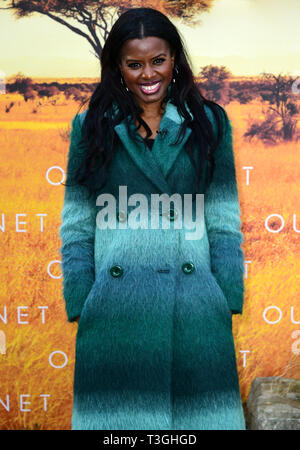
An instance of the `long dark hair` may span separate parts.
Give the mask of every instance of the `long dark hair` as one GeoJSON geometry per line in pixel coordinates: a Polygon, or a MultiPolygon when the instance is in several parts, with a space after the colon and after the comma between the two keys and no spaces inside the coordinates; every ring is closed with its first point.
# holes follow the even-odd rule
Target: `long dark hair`
{"type": "Polygon", "coordinates": [[[104,45],[101,57],[101,80],[90,98],[87,112],[82,127],[82,137],[87,145],[87,150],[81,164],[77,169],[74,179],[76,183],[86,185],[91,193],[105,185],[110,164],[116,151],[116,143],[118,138],[113,127],[124,119],[129,133],[133,140],[137,137],[129,125],[128,120],[129,115],[146,129],[147,137],[151,135],[151,130],[140,115],[143,111],[129,90],[127,92],[121,81],[121,74],[118,63],[122,46],[128,39],[139,39],[152,36],[158,37],[168,42],[171,51],[175,56],[173,76],[175,83],[170,83],[166,97],[162,100],[162,104],[170,99],[177,107],[184,120],[174,146],[184,136],[187,125],[193,130],[185,146],[185,148],[195,168],[196,176],[196,192],[203,173],[204,161],[207,160],[209,169],[209,181],[212,176],[214,163],[213,154],[222,137],[222,129],[220,115],[220,111],[224,112],[223,108],[215,102],[205,99],[195,81],[179,31],[166,16],[157,10],[150,8],[132,8],[121,15],[114,24],[104,45]],[[216,119],[218,131],[216,136],[204,109],[204,104],[210,107],[216,119]],[[198,168],[193,154],[195,146],[198,150],[198,168]],[[113,103],[118,106],[118,114],[114,116],[113,103]],[[193,116],[193,121],[185,106],[185,101],[193,116]]]}

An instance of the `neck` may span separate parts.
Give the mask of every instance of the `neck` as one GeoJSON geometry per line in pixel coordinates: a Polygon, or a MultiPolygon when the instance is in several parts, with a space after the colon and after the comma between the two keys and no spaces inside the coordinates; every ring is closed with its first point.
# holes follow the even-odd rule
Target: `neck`
{"type": "Polygon", "coordinates": [[[165,102],[162,107],[160,105],[161,101],[157,102],[148,104],[140,104],[144,111],[142,115],[144,118],[153,119],[163,115],[164,114],[165,106],[165,102]]]}

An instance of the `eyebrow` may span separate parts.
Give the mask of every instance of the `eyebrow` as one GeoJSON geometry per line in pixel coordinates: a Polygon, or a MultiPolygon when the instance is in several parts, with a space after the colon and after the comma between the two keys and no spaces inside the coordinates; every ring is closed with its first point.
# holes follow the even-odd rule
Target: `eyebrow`
{"type": "MultiPolygon", "coordinates": [[[[150,59],[155,59],[159,57],[160,56],[165,55],[163,56],[168,56],[164,53],[160,53],[160,54],[150,59]]],[[[126,58],[126,62],[133,61],[137,61],[139,60],[135,59],[128,58],[127,60],[126,58]]]]}

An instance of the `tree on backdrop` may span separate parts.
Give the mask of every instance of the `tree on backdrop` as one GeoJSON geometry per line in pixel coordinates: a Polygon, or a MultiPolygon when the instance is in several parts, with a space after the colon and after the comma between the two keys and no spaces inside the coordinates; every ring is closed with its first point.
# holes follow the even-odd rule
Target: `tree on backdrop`
{"type": "Polygon", "coordinates": [[[95,56],[100,59],[104,43],[113,24],[123,12],[134,7],[150,7],[159,10],[165,14],[171,19],[176,18],[191,26],[199,25],[201,13],[210,11],[215,0],[174,0],[171,2],[167,0],[152,0],[148,2],[140,0],[106,0],[102,1],[80,0],[12,0],[10,1],[0,0],[0,10],[12,10],[14,16],[18,19],[26,17],[30,17],[36,13],[47,17],[66,27],[71,31],[82,37],[88,41],[92,48],[95,56]]]}

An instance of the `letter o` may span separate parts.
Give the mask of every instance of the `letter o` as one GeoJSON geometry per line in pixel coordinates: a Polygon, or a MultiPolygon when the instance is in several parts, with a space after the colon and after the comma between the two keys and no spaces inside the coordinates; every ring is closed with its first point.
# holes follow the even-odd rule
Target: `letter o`
{"type": "Polygon", "coordinates": [[[280,308],[276,306],[270,306],[266,308],[263,313],[263,317],[266,322],[270,324],[274,324],[279,322],[281,320],[282,316],[282,312],[280,308]],[[275,321],[269,321],[266,317],[266,313],[269,309],[273,308],[274,308],[279,311],[280,315],[279,319],[275,321]]]}
{"type": "Polygon", "coordinates": [[[58,350],[53,352],[49,355],[49,362],[52,367],[57,368],[61,368],[65,367],[68,361],[67,355],[63,352],[58,350]],[[52,359],[53,355],[57,353],[58,353],[62,354],[65,358],[65,362],[62,365],[58,366],[54,364],[53,365],[52,359]]]}
{"type": "Polygon", "coordinates": [[[265,227],[269,232],[276,233],[280,232],[283,228],[285,224],[284,220],[282,216],[278,214],[270,214],[265,220],[265,227]],[[268,222],[271,217],[277,217],[281,220],[282,224],[280,228],[277,230],[270,229],[268,225],[268,222]]]}
{"type": "Polygon", "coordinates": [[[59,185],[65,181],[65,171],[59,166],[53,166],[49,168],[46,173],[46,178],[49,183],[55,186],[59,185]],[[53,169],[58,169],[62,174],[62,180],[58,182],[52,182],[49,178],[50,171],[53,169]]]}
{"type": "Polygon", "coordinates": [[[52,264],[57,263],[61,264],[61,261],[59,260],[54,260],[50,262],[47,267],[47,272],[50,277],[55,279],[59,279],[62,278],[62,274],[58,275],[60,276],[54,276],[50,271],[50,267],[51,269],[52,264]]]}

